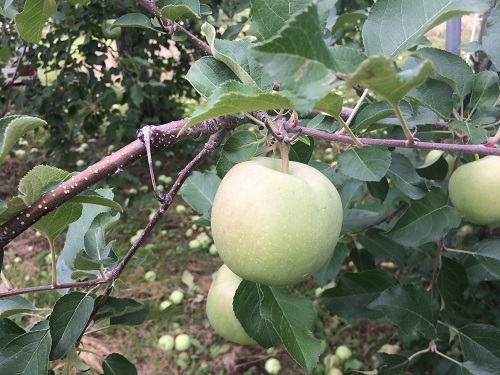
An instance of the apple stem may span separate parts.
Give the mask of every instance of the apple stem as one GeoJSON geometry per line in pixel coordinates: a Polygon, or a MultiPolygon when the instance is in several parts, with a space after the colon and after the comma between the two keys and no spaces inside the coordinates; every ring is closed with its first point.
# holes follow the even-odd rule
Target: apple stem
{"type": "Polygon", "coordinates": [[[409,129],[406,123],[402,113],[398,105],[393,103],[389,102],[391,105],[399,121],[403,131],[407,139],[407,142],[408,146],[413,146],[415,143],[415,139],[413,135],[409,129]]]}
{"type": "Polygon", "coordinates": [[[280,150],[282,162],[282,172],[284,173],[288,173],[289,171],[289,150],[290,146],[289,143],[281,142],[280,141],[279,147],[280,145],[280,150]]]}
{"type": "Polygon", "coordinates": [[[352,140],[355,145],[359,148],[363,148],[363,144],[361,142],[355,135],[349,127],[340,116],[334,116],[335,119],[342,125],[343,129],[352,140]]]}

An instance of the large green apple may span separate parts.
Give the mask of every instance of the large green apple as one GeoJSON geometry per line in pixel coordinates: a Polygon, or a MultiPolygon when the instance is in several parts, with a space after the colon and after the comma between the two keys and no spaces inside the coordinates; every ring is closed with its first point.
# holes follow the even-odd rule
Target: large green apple
{"type": "Polygon", "coordinates": [[[282,160],[267,158],[255,158],[232,167],[222,181],[214,199],[211,220],[212,231],[214,242],[223,261],[234,273],[246,280],[272,286],[283,286],[292,285],[306,279],[321,267],[332,253],[338,240],[342,222],[342,206],[340,197],[334,185],[318,170],[302,163],[290,162],[288,174],[281,171],[282,160]]]}
{"type": "Polygon", "coordinates": [[[466,220],[472,223],[486,225],[500,223],[500,156],[487,156],[479,160],[465,164],[458,168],[452,175],[449,182],[449,193],[451,201],[458,211],[463,214],[466,220]]]}
{"type": "Polygon", "coordinates": [[[208,294],[206,307],[208,319],[215,331],[227,340],[243,345],[248,344],[255,344],[256,342],[247,335],[240,323],[237,319],[233,311],[233,301],[235,293],[242,279],[233,273],[226,265],[222,265],[217,272],[216,276],[211,286],[208,294]]]}

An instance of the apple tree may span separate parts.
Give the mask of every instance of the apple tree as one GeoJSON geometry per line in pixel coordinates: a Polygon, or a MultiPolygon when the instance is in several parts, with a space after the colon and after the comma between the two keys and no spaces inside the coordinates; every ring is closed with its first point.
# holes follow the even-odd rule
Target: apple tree
{"type": "MultiPolygon", "coordinates": [[[[52,284],[0,291],[0,374],[48,374],[54,361],[65,360],[74,368],[89,370],[79,359],[82,336],[94,322],[106,319],[112,324],[138,324],[177,313],[176,305],[161,311],[148,311],[145,304],[117,295],[124,268],[141,263],[136,253],[179,193],[199,214],[198,225],[213,225],[215,242],[225,263],[212,289],[224,303],[213,305],[209,298],[209,319],[225,339],[271,347],[282,345],[306,373],[312,373],[322,352],[322,342],[314,336],[317,311],[311,300],[297,295],[291,286],[305,279],[322,288],[317,299],[329,313],[350,320],[365,319],[390,321],[410,345],[399,353],[378,353],[380,366],[364,374],[442,373],[447,374],[497,374],[500,367],[499,285],[500,271],[499,208],[500,178],[499,118],[500,10],[497,0],[387,0],[350,2],[338,0],[260,0],[205,3],[195,0],[161,1],[140,0],[124,3],[107,33],[121,27],[118,39],[144,33],[159,42],[174,41],[191,65],[183,78],[181,71],[171,79],[185,79],[198,94],[201,105],[186,118],[141,127],[137,139],[78,173],[46,165],[37,166],[19,181],[18,194],[0,205],[0,249],[32,226],[48,240],[52,254],[52,284]],[[112,228],[120,224],[121,207],[113,198],[112,189],[96,189],[92,186],[143,157],[149,161],[152,188],[157,187],[153,162],[156,151],[204,137],[204,147],[181,169],[169,192],[155,191],[160,206],[125,255],[114,253],[112,228]],[[424,34],[453,17],[475,13],[483,15],[479,41],[461,45],[461,56],[433,47],[424,34]],[[61,295],[49,313],[40,310],[23,295],[57,289],[61,295]],[[218,158],[216,172],[196,170],[200,162],[209,156],[218,158]],[[218,328],[221,316],[235,326],[236,338],[218,328]],[[12,317],[37,315],[25,326],[12,317]],[[55,247],[55,239],[65,232],[64,249],[55,247]],[[220,292],[219,282],[226,283],[229,296],[220,292]],[[230,16],[227,25],[218,22],[224,14],[230,16]],[[315,159],[324,154],[326,163],[315,159]]],[[[57,11],[67,7],[83,17],[98,5],[86,0],[26,0],[23,6],[9,0],[0,2],[1,15],[12,18],[21,37],[32,44],[46,44],[45,28],[63,15],[57,11]]],[[[4,160],[20,137],[31,130],[51,128],[53,119],[10,114],[0,118],[0,161],[4,160]]],[[[136,366],[120,354],[112,354],[103,359],[103,373],[137,374],[136,366]]],[[[99,101],[105,89],[96,82],[95,98],[99,101]]],[[[170,110],[157,105],[157,113],[170,110]]],[[[133,60],[133,54],[117,58],[133,60]]],[[[337,355],[347,356],[345,347],[337,355]]]]}

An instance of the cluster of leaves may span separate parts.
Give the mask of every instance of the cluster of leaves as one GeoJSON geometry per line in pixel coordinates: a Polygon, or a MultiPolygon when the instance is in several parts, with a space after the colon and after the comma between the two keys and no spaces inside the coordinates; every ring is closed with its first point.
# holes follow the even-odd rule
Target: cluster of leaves
{"type": "MultiPolygon", "coordinates": [[[[212,55],[194,61],[185,78],[207,103],[192,114],[184,129],[209,118],[258,111],[322,112],[312,119],[300,119],[298,126],[330,135],[346,122],[340,117],[344,101],[337,87],[359,86],[375,95],[374,102],[362,104],[346,130],[381,141],[401,139],[472,145],[483,144],[498,131],[499,81],[494,66],[500,66],[495,40],[499,34],[500,5],[492,9],[479,50],[491,63],[491,69],[474,73],[461,57],[432,47],[422,47],[425,32],[452,17],[488,10],[491,1],[433,0],[361,2],[361,7],[373,5],[368,13],[333,0],[307,1],[251,0],[251,28],[239,28],[236,40],[219,38],[215,27],[207,23],[201,27],[212,55]],[[434,124],[447,123],[446,131],[435,131],[434,124]],[[354,32],[362,27],[361,36],[354,32]]],[[[344,210],[341,241],[330,259],[314,276],[316,283],[325,289],[319,300],[332,313],[346,319],[385,319],[400,328],[400,342],[406,345],[401,354],[380,354],[381,374],[405,374],[407,370],[455,374],[493,374],[500,365],[497,291],[500,274],[499,241],[493,239],[494,228],[465,225],[460,214],[449,205],[445,187],[440,182],[445,180],[449,167],[443,156],[430,163],[422,163],[423,155],[413,148],[396,149],[384,146],[343,149],[332,165],[311,160],[316,140],[301,135],[292,146],[291,159],[310,164],[326,175],[339,190],[344,210]],[[340,272],[341,265],[352,260],[354,272],[340,272]],[[443,246],[461,248],[461,252],[443,251],[443,246]],[[381,262],[389,262],[391,271],[380,268],[381,262]],[[419,351],[438,353],[423,357],[419,351]]],[[[135,301],[109,297],[96,316],[92,313],[101,300],[96,287],[85,293],[67,291],[56,303],[49,317],[23,329],[8,317],[39,311],[27,300],[18,296],[0,299],[0,373],[11,374],[28,367],[36,374],[47,374],[49,361],[65,357],[78,368],[82,367],[75,346],[90,321],[109,320],[110,324],[141,324],[146,318],[167,316],[173,312],[151,313],[135,301]]],[[[54,270],[54,283],[103,279],[121,261],[105,238],[118,217],[113,213],[118,210],[109,191],[88,191],[61,205],[59,214],[36,225],[51,242],[69,225],[64,248],[54,270]]],[[[287,288],[275,288],[243,281],[235,296],[234,311],[248,334],[264,347],[283,345],[308,374],[312,372],[321,353],[321,342],[313,337],[316,312],[310,300],[294,296],[287,288]]],[[[232,166],[265,151],[266,129],[255,132],[239,129],[224,142],[215,172],[195,173],[181,189],[181,195],[201,216],[198,223],[209,225],[211,205],[220,180],[232,166]]],[[[4,223],[71,174],[41,167],[21,181],[18,197],[2,205],[4,223]]],[[[165,1],[160,14],[169,19],[190,18],[201,19],[209,10],[197,1],[165,1]]],[[[128,7],[114,25],[129,30],[161,31],[157,21],[128,7]]],[[[22,134],[14,132],[16,121],[27,121],[23,129],[30,130],[33,119],[5,117],[0,124],[3,156],[22,134]]],[[[102,364],[106,374],[121,368],[122,374],[135,373],[135,367],[122,356],[112,355],[102,364]]],[[[81,28],[100,14],[85,20],[86,11],[98,13],[101,4],[79,9],[72,22],[82,22],[81,28]]],[[[145,63],[138,50],[125,50],[129,75],[132,65],[145,63]]],[[[102,66],[102,57],[93,53],[100,45],[91,37],[84,54],[102,66]]],[[[144,87],[135,77],[126,87],[132,101],[144,87]]],[[[471,161],[470,155],[456,154],[457,163],[471,161]]],[[[150,77],[149,86],[164,84],[156,78],[150,77]]],[[[46,114],[51,126],[59,122],[46,114]]],[[[78,118],[81,108],[68,114],[78,118]]],[[[96,91],[105,98],[96,79],[96,91]]],[[[17,19],[22,34],[23,17],[17,19]]],[[[58,92],[49,91],[48,100],[58,92]]],[[[62,111],[71,111],[62,103],[62,111]]],[[[246,2],[237,2],[244,9],[246,2]]]]}

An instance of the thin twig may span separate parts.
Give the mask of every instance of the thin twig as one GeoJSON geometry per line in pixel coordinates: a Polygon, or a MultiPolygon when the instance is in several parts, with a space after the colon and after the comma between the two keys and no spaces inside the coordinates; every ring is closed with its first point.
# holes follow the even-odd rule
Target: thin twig
{"type": "Polygon", "coordinates": [[[428,288],[428,289],[431,293],[433,297],[435,297],[436,291],[436,285],[441,265],[441,257],[442,251],[444,247],[443,239],[441,238],[438,243],[438,246],[436,250],[436,254],[433,272],[430,284],[428,288]]]}
{"type": "Polygon", "coordinates": [[[1,112],[0,113],[0,118],[4,117],[7,114],[11,97],[12,95],[14,83],[17,77],[18,72],[20,67],[22,63],[22,59],[23,59],[28,46],[26,43],[19,57],[15,70],[11,79],[7,85],[8,89],[8,92],[1,112]]]}

